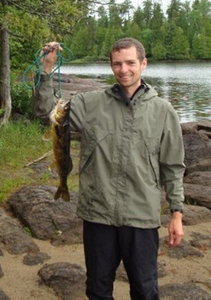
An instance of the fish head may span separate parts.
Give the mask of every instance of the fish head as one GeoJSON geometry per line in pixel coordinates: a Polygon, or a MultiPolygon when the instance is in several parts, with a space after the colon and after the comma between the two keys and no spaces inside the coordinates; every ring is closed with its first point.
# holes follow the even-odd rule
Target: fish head
{"type": "Polygon", "coordinates": [[[70,105],[70,101],[69,100],[65,100],[61,98],[59,98],[57,103],[55,107],[50,116],[51,121],[56,124],[63,124],[67,119],[69,116],[70,105]]]}

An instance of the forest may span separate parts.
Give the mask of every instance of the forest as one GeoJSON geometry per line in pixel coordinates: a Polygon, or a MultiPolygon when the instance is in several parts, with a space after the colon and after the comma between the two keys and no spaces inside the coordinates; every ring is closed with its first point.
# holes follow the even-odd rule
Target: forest
{"type": "Polygon", "coordinates": [[[21,0],[0,0],[0,102],[0,118],[2,113],[7,121],[11,111],[11,96],[13,106],[23,105],[18,102],[23,95],[20,95],[20,89],[16,84],[17,76],[33,62],[36,53],[46,42],[54,40],[64,44],[67,49],[72,52],[72,59],[78,62],[109,61],[109,49],[113,42],[120,38],[129,36],[137,39],[142,42],[145,47],[148,60],[211,60],[211,0],[193,0],[187,1],[171,0],[166,12],[162,10],[162,0],[145,0],[137,7],[133,7],[131,0],[125,0],[120,3],[114,0],[21,0]]]}
{"type": "Polygon", "coordinates": [[[98,7],[97,12],[93,15],[85,16],[77,25],[72,36],[64,35],[64,40],[73,51],[77,57],[88,57],[95,59],[103,60],[108,58],[110,46],[116,39],[128,36],[134,37],[143,43],[146,49],[147,57],[156,60],[167,60],[211,59],[211,3],[207,0],[195,0],[192,4],[187,1],[185,3],[178,0],[172,0],[166,12],[162,11],[160,1],[145,0],[140,6],[135,9],[129,0],[125,0],[122,4],[118,5],[112,0],[107,8],[102,5],[98,7]]]}
{"type": "Polygon", "coordinates": [[[119,5],[113,0],[92,1],[88,0],[36,0],[32,1],[26,0],[21,1],[13,0],[0,0],[0,21],[4,26],[8,28],[10,36],[10,50],[11,66],[14,68],[24,68],[32,59],[38,48],[48,41],[54,39],[65,44],[73,53],[75,58],[80,58],[91,60],[108,60],[110,45],[119,38],[129,36],[133,37],[141,41],[144,45],[146,49],[147,57],[156,60],[174,59],[178,60],[201,59],[211,59],[211,1],[205,0],[184,1],[176,0],[172,0],[166,11],[162,11],[161,1],[147,0],[141,2],[141,6],[133,7],[130,0],[126,0],[119,5]],[[8,5],[1,5],[4,1],[8,5]]]}

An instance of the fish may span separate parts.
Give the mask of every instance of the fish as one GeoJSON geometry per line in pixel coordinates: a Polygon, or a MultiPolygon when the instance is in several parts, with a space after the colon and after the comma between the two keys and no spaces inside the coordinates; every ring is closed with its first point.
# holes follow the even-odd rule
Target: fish
{"type": "Polygon", "coordinates": [[[60,179],[58,188],[54,196],[54,200],[61,198],[65,201],[70,201],[70,197],[68,189],[67,180],[68,176],[72,170],[73,166],[72,159],[70,155],[71,136],[70,125],[70,101],[59,98],[56,105],[52,111],[50,115],[50,119],[52,123],[51,129],[52,133],[52,139],[54,160],[53,164],[58,174],[60,179]]]}

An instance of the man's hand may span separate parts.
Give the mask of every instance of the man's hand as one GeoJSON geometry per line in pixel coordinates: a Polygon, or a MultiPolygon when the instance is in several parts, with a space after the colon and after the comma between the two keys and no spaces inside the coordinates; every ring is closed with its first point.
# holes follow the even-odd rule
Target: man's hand
{"type": "Polygon", "coordinates": [[[180,212],[174,212],[172,215],[168,230],[169,232],[169,245],[170,247],[174,247],[178,246],[181,242],[183,235],[182,217],[182,213],[180,212]]]}
{"type": "Polygon", "coordinates": [[[43,48],[40,54],[42,57],[40,60],[40,65],[42,65],[44,71],[48,74],[50,74],[52,71],[57,60],[57,53],[58,51],[62,51],[63,49],[60,44],[54,41],[46,44],[43,48]],[[46,55],[43,55],[44,54],[46,55]]]}

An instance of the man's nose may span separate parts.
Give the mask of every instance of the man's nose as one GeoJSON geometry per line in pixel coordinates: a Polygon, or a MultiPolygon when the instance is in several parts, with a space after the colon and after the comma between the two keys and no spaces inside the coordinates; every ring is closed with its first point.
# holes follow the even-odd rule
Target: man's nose
{"type": "Polygon", "coordinates": [[[127,64],[123,63],[122,62],[120,71],[123,73],[127,72],[128,71],[128,67],[127,64]]]}

